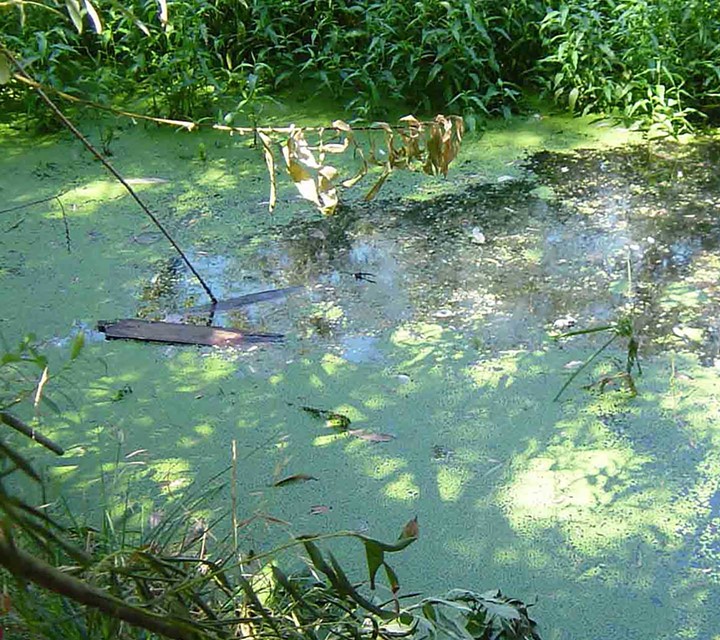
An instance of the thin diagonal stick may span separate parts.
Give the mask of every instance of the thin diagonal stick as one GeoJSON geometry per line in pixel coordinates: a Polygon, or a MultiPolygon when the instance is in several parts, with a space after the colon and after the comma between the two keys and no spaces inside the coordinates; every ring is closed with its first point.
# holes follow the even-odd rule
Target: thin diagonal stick
{"type": "Polygon", "coordinates": [[[554,402],[558,400],[567,387],[572,383],[574,379],[594,361],[619,335],[615,334],[606,342],[587,360],[575,371],[573,373],[553,399],[554,402]]]}
{"type": "Polygon", "coordinates": [[[72,253],[71,246],[71,241],[70,236],[69,227],[64,206],[60,197],[56,196],[55,198],[59,205],[61,210],[65,233],[66,246],[68,253],[72,253]]]}
{"type": "MultiPolygon", "coordinates": [[[[63,124],[90,152],[124,187],[144,212],[152,221],[175,249],[211,299],[212,303],[216,304],[217,300],[212,291],[176,242],[153,213],[149,209],[123,177],[67,118],[47,95],[39,85],[33,87],[40,97],[63,124]]],[[[23,76],[32,80],[29,75],[6,47],[0,42],[0,50],[23,76]]]]}

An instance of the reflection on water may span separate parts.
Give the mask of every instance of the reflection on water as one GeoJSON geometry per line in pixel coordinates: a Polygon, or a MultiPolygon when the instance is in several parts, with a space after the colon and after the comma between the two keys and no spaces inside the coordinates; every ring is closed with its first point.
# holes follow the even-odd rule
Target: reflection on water
{"type": "MultiPolygon", "coordinates": [[[[494,350],[537,347],[560,317],[573,316],[580,328],[610,322],[627,309],[635,312],[647,349],[665,345],[696,350],[710,366],[718,356],[720,293],[717,288],[720,233],[718,160],[720,147],[716,142],[652,152],[643,147],[609,151],[582,151],[571,154],[538,153],[525,161],[526,179],[472,186],[463,191],[420,202],[397,200],[347,207],[333,217],[300,222],[276,229],[274,236],[250,257],[192,255],[220,298],[283,286],[304,285],[307,292],[292,302],[250,305],[217,320],[232,327],[280,331],[314,339],[336,341],[339,351],[352,360],[363,349],[348,346],[348,341],[360,341],[408,321],[436,322],[494,350]],[[357,272],[373,273],[374,283],[354,277],[357,272]]],[[[203,299],[196,284],[175,276],[183,266],[174,261],[159,263],[157,273],[143,291],[141,315],[164,318],[203,299]]]]}

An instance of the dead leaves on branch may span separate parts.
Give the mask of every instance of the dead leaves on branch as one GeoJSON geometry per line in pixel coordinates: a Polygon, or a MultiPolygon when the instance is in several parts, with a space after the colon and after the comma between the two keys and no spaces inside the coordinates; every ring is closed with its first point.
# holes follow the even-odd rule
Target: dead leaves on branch
{"type": "MultiPolygon", "coordinates": [[[[361,164],[355,175],[340,182],[341,187],[351,188],[368,173],[370,164],[382,167],[382,173],[364,197],[368,201],[374,198],[393,171],[421,169],[429,175],[447,175],[449,166],[458,154],[464,131],[462,117],[437,115],[431,122],[422,122],[411,116],[401,117],[399,125],[393,126],[385,122],[377,122],[368,127],[354,129],[347,123],[336,119],[328,129],[311,129],[318,134],[317,144],[311,145],[306,138],[307,129],[291,126],[287,138],[281,145],[285,167],[302,198],[312,203],[325,215],[333,214],[339,204],[338,183],[339,170],[326,161],[328,156],[342,154],[352,150],[354,157],[361,164]],[[370,152],[367,158],[356,138],[357,131],[370,131],[370,152]],[[333,142],[325,143],[323,139],[327,131],[333,131],[333,142]],[[377,143],[375,132],[381,132],[382,145],[377,143]]],[[[273,130],[258,131],[270,179],[269,210],[274,210],[277,198],[277,177],[274,144],[269,134],[273,130]]]]}

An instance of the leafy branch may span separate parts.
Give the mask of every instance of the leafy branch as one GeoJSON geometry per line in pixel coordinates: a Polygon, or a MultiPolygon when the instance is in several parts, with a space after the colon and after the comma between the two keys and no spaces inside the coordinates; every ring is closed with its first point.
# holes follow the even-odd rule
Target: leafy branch
{"type": "MultiPolygon", "coordinates": [[[[411,115],[401,118],[397,126],[382,121],[358,127],[337,119],[329,126],[297,127],[293,125],[285,127],[257,126],[245,127],[150,116],[108,106],[80,98],[46,86],[31,78],[6,47],[0,43],[0,84],[6,84],[12,78],[36,91],[50,107],[46,93],[53,93],[66,100],[135,120],[151,121],[159,125],[178,127],[189,131],[206,128],[235,135],[251,135],[260,139],[270,181],[269,211],[273,211],[277,202],[277,174],[276,143],[272,137],[283,136],[280,145],[284,166],[301,196],[327,215],[334,213],[339,203],[337,179],[339,175],[337,168],[326,162],[328,155],[341,154],[351,150],[354,157],[359,158],[361,166],[356,174],[340,183],[343,188],[351,188],[367,175],[370,165],[381,167],[382,173],[365,195],[365,200],[372,200],[393,171],[400,170],[420,170],[429,175],[447,175],[451,163],[459,152],[464,132],[464,123],[462,117],[438,115],[431,121],[421,121],[411,115]],[[364,152],[355,135],[360,131],[381,133],[385,144],[379,147],[371,138],[371,149],[364,152]],[[317,133],[319,140],[315,145],[308,144],[306,133],[317,133]],[[332,131],[340,141],[324,142],[324,134],[332,131]],[[17,68],[18,72],[11,72],[11,67],[17,68]]],[[[50,108],[62,119],[56,107],[50,108]]],[[[106,166],[108,161],[99,158],[106,166]]]]}

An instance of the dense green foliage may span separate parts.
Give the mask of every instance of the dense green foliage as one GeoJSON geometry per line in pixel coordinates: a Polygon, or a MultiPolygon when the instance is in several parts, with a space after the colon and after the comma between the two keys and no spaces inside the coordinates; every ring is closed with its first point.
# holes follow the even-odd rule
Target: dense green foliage
{"type": "Polygon", "coordinates": [[[524,93],[543,90],[563,107],[582,112],[612,112],[663,133],[680,131],[717,112],[720,89],[720,5],[710,0],[555,0],[545,3],[534,0],[471,2],[388,1],[206,0],[194,2],[96,2],[98,18],[91,3],[67,3],[78,8],[76,13],[59,4],[47,2],[47,9],[22,5],[19,1],[7,4],[0,16],[0,26],[8,45],[18,52],[41,82],[98,99],[125,94],[150,97],[158,113],[189,116],[220,115],[230,122],[239,110],[243,120],[255,117],[260,94],[272,90],[317,92],[343,99],[356,116],[379,115],[396,101],[412,108],[439,109],[472,117],[509,113],[524,93]]]}

